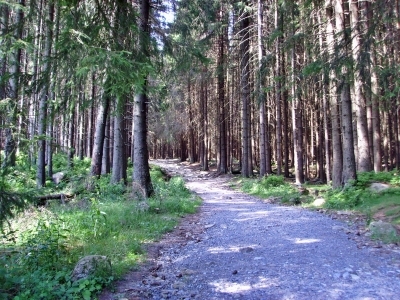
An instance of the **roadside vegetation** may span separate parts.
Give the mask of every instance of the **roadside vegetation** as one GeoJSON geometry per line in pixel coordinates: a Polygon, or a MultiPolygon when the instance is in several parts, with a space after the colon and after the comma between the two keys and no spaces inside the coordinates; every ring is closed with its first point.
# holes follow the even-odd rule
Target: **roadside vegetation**
{"type": "Polygon", "coordinates": [[[90,166],[90,160],[74,160],[74,167],[68,169],[66,156],[56,155],[54,163],[54,172],[63,171],[65,176],[59,184],[48,181],[45,188],[36,190],[36,170],[28,165],[26,157],[20,157],[15,168],[4,170],[0,179],[1,200],[0,287],[0,299],[93,299],[98,292],[146,258],[145,245],[158,240],[163,233],[172,230],[182,216],[195,212],[200,203],[199,199],[191,195],[185,187],[182,179],[178,177],[167,178],[160,168],[152,166],[151,173],[155,194],[152,198],[145,200],[137,191],[122,184],[111,185],[109,175],[103,175],[98,179],[89,179],[88,174],[90,166]],[[112,272],[99,272],[88,278],[73,281],[70,274],[78,260],[86,255],[105,255],[111,263],[112,272]],[[38,201],[43,195],[66,195],[58,199],[38,201]]]}
{"type": "MultiPolygon", "coordinates": [[[[330,186],[308,182],[300,188],[296,186],[289,181],[285,180],[283,176],[271,175],[263,178],[239,179],[237,183],[241,190],[245,192],[267,200],[274,203],[278,202],[285,205],[301,205],[306,208],[311,209],[322,209],[332,211],[340,211],[347,210],[349,213],[362,214],[365,218],[367,226],[374,221],[382,221],[390,223],[396,228],[400,230],[400,173],[396,170],[389,172],[369,172],[359,173],[356,181],[351,182],[348,186],[343,189],[332,189],[330,186]],[[370,188],[372,183],[382,183],[386,185],[384,190],[378,191],[370,188]]],[[[382,235],[371,237],[387,242],[400,244],[400,236],[390,237],[382,235]]]]}

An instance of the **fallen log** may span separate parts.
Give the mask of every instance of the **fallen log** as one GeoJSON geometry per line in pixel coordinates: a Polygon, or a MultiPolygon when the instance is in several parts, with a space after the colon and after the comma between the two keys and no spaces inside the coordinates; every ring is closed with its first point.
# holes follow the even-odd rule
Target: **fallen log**
{"type": "Polygon", "coordinates": [[[59,193],[61,194],[53,194],[41,196],[37,197],[37,204],[38,206],[42,206],[46,205],[48,199],[49,200],[61,200],[62,204],[65,204],[65,201],[69,198],[71,198],[75,195],[69,194],[59,193]]]}

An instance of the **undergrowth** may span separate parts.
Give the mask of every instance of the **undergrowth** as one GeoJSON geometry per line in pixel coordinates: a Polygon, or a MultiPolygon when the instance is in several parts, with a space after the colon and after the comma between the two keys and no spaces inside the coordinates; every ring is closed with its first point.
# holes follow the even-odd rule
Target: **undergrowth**
{"type": "MultiPolygon", "coordinates": [[[[40,191],[41,194],[64,193],[75,194],[74,199],[64,204],[52,200],[46,207],[39,207],[31,204],[15,217],[2,224],[0,251],[0,299],[93,299],[98,292],[131,269],[145,258],[145,245],[159,239],[162,234],[173,229],[182,215],[195,212],[199,204],[199,200],[190,194],[181,178],[174,177],[166,181],[159,167],[152,167],[151,176],[156,194],[142,205],[143,201],[138,201],[128,187],[121,184],[111,185],[109,175],[105,175],[94,182],[92,191],[87,190],[87,176],[90,165],[90,160],[74,160],[74,168],[68,170],[66,158],[58,154],[55,158],[55,171],[63,171],[65,176],[62,182],[57,185],[49,181],[46,188],[40,191]],[[96,273],[85,279],[74,281],[71,277],[71,272],[79,259],[85,255],[106,255],[112,264],[112,273],[96,273]]],[[[12,194],[23,193],[35,187],[34,170],[19,160],[18,166],[11,172],[16,174],[6,188],[12,194]]]]}
{"type": "Polygon", "coordinates": [[[326,202],[325,207],[329,209],[335,209],[339,210],[348,209],[356,209],[365,212],[369,210],[372,203],[386,203],[389,198],[400,195],[400,177],[397,171],[392,171],[390,172],[381,172],[377,173],[373,172],[365,172],[357,174],[357,180],[353,182],[343,189],[331,189],[324,195],[327,201],[326,202]],[[385,183],[390,185],[390,188],[380,192],[374,192],[368,187],[375,182],[385,183]]]}
{"type": "Polygon", "coordinates": [[[286,203],[292,200],[299,199],[300,195],[298,191],[295,188],[285,181],[283,176],[270,175],[259,179],[244,179],[240,182],[241,188],[244,192],[263,198],[276,197],[280,199],[282,203],[286,203]]]}

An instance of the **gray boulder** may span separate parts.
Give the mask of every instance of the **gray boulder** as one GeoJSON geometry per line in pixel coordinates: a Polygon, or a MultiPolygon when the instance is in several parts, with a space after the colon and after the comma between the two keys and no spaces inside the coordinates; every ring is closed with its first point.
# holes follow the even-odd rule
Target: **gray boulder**
{"type": "Polygon", "coordinates": [[[371,191],[376,192],[378,193],[387,189],[391,186],[388,184],[376,182],[377,183],[372,183],[369,188],[371,191]]]}
{"type": "Polygon", "coordinates": [[[52,175],[52,179],[55,184],[59,184],[65,176],[66,175],[62,172],[58,172],[52,175]]]}
{"type": "Polygon", "coordinates": [[[397,231],[395,227],[390,223],[379,221],[373,221],[375,222],[371,222],[369,226],[369,229],[372,235],[393,237],[397,236],[397,231]]]}
{"type": "Polygon", "coordinates": [[[110,260],[105,256],[97,255],[90,255],[86,256],[79,260],[74,269],[71,276],[73,281],[75,281],[86,278],[99,272],[103,275],[111,275],[112,272],[110,260]]]}

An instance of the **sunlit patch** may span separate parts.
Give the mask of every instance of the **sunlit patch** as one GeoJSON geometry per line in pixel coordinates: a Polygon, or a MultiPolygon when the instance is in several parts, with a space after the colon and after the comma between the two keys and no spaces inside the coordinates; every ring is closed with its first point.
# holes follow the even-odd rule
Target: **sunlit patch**
{"type": "Polygon", "coordinates": [[[321,242],[321,240],[319,239],[311,239],[313,238],[307,239],[303,239],[297,238],[293,240],[292,241],[296,244],[307,244],[321,242]]]}
{"type": "Polygon", "coordinates": [[[238,252],[240,251],[240,247],[235,247],[237,246],[233,247],[210,247],[207,251],[213,254],[229,253],[233,253],[238,252]]]}
{"type": "Polygon", "coordinates": [[[249,212],[241,213],[238,215],[241,217],[233,220],[237,221],[241,221],[239,222],[245,221],[259,219],[266,217],[271,214],[270,213],[269,211],[256,211],[254,212],[249,212]]]}
{"type": "Polygon", "coordinates": [[[232,294],[246,292],[257,289],[263,289],[275,286],[277,285],[276,281],[273,279],[263,277],[259,277],[259,281],[256,282],[252,284],[248,282],[243,282],[241,283],[237,282],[233,282],[223,279],[216,281],[210,283],[210,285],[214,287],[216,292],[224,293],[228,293],[232,294]]]}

